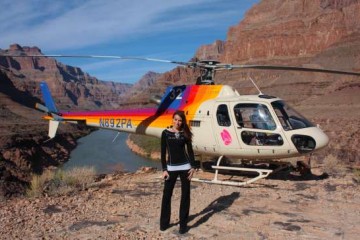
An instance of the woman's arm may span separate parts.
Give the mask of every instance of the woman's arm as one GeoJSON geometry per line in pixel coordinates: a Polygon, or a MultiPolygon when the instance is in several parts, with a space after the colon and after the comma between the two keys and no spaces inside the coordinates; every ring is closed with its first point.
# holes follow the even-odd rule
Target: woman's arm
{"type": "Polygon", "coordinates": [[[196,168],[195,163],[194,150],[193,152],[192,143],[189,141],[186,142],[187,146],[187,152],[188,154],[191,167],[195,169],[196,168]]]}
{"type": "Polygon", "coordinates": [[[187,143],[187,150],[190,162],[191,168],[188,172],[188,178],[190,182],[192,178],[195,171],[196,166],[195,165],[195,161],[194,152],[192,146],[192,144],[189,140],[187,143]]]}

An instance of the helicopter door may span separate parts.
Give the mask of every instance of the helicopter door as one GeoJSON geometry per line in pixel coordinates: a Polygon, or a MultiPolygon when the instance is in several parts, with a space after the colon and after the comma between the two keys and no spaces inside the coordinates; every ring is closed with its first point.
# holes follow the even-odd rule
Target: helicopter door
{"type": "MultiPolygon", "coordinates": [[[[236,135],[235,127],[231,119],[229,108],[229,104],[227,103],[219,103],[215,105],[216,116],[215,123],[215,125],[216,139],[218,143],[220,149],[234,149],[239,148],[239,143],[237,138],[236,135]]],[[[223,155],[227,154],[226,150],[225,152],[224,150],[223,155]]]]}
{"type": "Polygon", "coordinates": [[[244,149],[249,149],[250,152],[256,149],[256,151],[259,156],[264,155],[265,156],[280,154],[288,150],[288,145],[282,133],[281,129],[277,127],[275,122],[267,106],[263,104],[249,103],[240,103],[234,104],[232,106],[235,118],[236,131],[240,142],[244,149]]]}

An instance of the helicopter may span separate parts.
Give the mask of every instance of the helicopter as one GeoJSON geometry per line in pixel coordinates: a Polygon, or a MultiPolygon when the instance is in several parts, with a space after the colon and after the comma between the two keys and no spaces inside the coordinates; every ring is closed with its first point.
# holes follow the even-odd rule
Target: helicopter
{"type": "Polygon", "coordinates": [[[43,81],[40,86],[45,105],[38,103],[35,108],[47,114],[43,118],[49,121],[49,128],[48,137],[54,138],[60,122],[66,122],[134,134],[146,135],[160,138],[163,130],[171,127],[172,115],[177,109],[184,112],[193,134],[193,148],[196,153],[217,157],[217,162],[212,167],[215,171],[214,179],[210,180],[206,179],[193,178],[193,181],[238,186],[245,185],[267,177],[272,173],[288,166],[288,162],[281,159],[308,155],[327,146],[329,139],[324,132],[291,107],[283,100],[277,97],[263,94],[252,80],[259,93],[254,95],[240,95],[237,90],[228,85],[217,85],[214,81],[215,72],[221,70],[244,69],[260,69],[319,72],[360,76],[360,73],[335,70],[286,66],[224,64],[213,60],[183,62],[150,58],[89,55],[23,55],[10,57],[65,57],[88,58],[106,58],[126,60],[137,60],[154,61],[174,64],[201,70],[201,74],[194,85],[168,86],[162,97],[156,96],[150,100],[158,107],[120,110],[92,111],[64,112],[57,109],[47,84],[43,81]],[[256,176],[246,181],[219,180],[218,175],[220,170],[225,170],[256,173],[256,176]],[[225,166],[221,164],[225,156],[230,159],[240,159],[245,162],[277,164],[277,169],[247,167],[242,165],[238,166],[225,166]]]}

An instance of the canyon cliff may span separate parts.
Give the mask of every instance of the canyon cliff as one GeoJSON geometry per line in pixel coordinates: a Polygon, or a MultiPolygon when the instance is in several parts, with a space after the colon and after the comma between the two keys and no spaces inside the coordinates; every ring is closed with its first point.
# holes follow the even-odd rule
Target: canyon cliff
{"type": "MultiPolygon", "coordinates": [[[[0,66],[2,71],[10,80],[13,86],[18,90],[26,92],[35,97],[40,98],[39,82],[46,81],[56,101],[56,104],[62,109],[94,109],[98,108],[105,109],[110,109],[118,107],[121,102],[121,95],[126,92],[131,88],[131,84],[126,84],[107,81],[101,81],[96,78],[84,72],[80,68],[62,64],[54,59],[46,57],[0,57],[0,66]]],[[[37,47],[23,47],[13,43],[8,50],[0,50],[1,54],[35,55],[42,55],[41,50],[37,47]]]]}

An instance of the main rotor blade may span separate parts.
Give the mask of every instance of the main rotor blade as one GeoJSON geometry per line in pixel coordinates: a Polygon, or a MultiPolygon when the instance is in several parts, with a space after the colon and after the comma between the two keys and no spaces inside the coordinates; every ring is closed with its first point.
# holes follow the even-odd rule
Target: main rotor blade
{"type": "Polygon", "coordinates": [[[5,54],[1,55],[0,56],[9,57],[43,57],[66,58],[96,58],[109,59],[132,60],[150,61],[157,62],[170,63],[195,68],[202,68],[216,70],[246,69],[253,69],[276,70],[301,71],[312,72],[318,72],[327,73],[340,74],[360,76],[360,72],[345,71],[330,69],[309,68],[305,67],[286,66],[272,65],[237,65],[217,63],[213,64],[209,64],[202,62],[185,62],[169,60],[161,59],[140,57],[126,56],[102,55],[70,55],[48,54],[43,55],[39,54],[35,55],[34,54],[26,55],[5,54]]]}
{"type": "Polygon", "coordinates": [[[148,61],[159,62],[170,63],[187,66],[192,63],[186,62],[176,61],[160,59],[152,58],[137,57],[129,56],[124,56],[104,55],[69,55],[51,54],[47,54],[43,55],[37,54],[19,55],[5,54],[1,55],[0,53],[0,56],[9,57],[43,57],[64,58],[93,58],[110,59],[131,60],[137,60],[148,61]]]}
{"type": "Polygon", "coordinates": [[[247,69],[245,68],[252,69],[257,69],[282,70],[297,71],[316,72],[328,73],[339,74],[351,75],[360,76],[360,73],[358,72],[344,71],[329,69],[310,68],[304,67],[285,66],[267,65],[224,65],[223,69],[231,69],[238,68],[247,69]]]}

